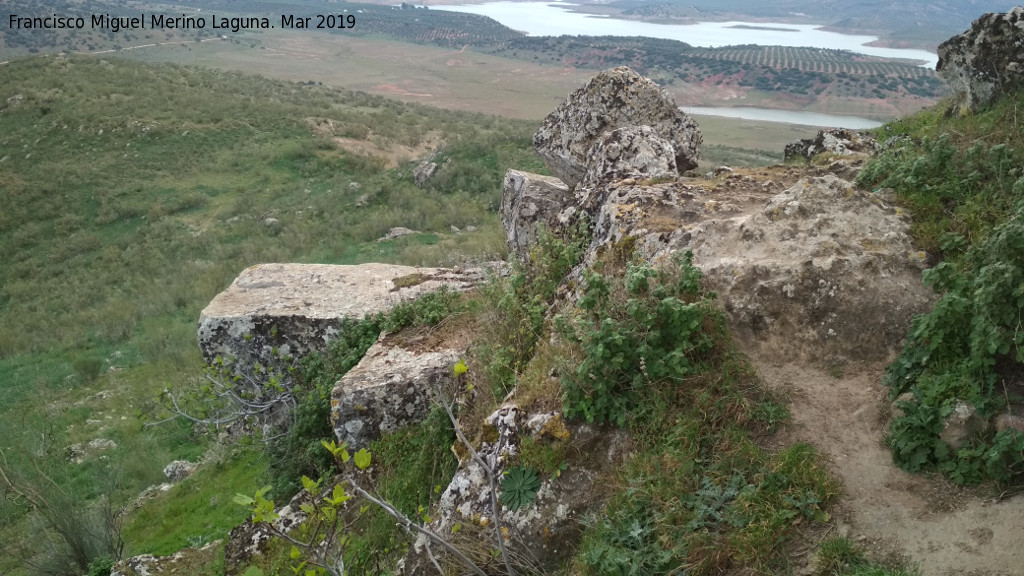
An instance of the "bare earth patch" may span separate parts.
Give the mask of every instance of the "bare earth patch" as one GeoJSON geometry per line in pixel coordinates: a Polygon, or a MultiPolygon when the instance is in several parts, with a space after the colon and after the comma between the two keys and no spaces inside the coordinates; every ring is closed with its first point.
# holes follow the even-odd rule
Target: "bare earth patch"
{"type": "Polygon", "coordinates": [[[895,466],[883,442],[890,416],[886,390],[881,381],[883,365],[871,366],[836,377],[814,367],[755,357],[751,358],[767,385],[787,392],[794,423],[789,440],[812,443],[831,461],[833,472],[842,479],[845,491],[835,516],[840,535],[847,532],[853,540],[882,556],[901,555],[920,566],[923,576],[1007,576],[1024,574],[1024,494],[1004,499],[983,491],[959,487],[939,478],[909,475],[895,466]]]}

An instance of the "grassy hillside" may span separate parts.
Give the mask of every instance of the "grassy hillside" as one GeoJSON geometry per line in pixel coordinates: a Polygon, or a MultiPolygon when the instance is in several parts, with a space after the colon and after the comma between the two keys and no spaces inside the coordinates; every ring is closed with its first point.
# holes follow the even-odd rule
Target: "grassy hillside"
{"type": "MultiPolygon", "coordinates": [[[[194,327],[201,308],[246,266],[269,261],[352,263],[372,260],[425,264],[449,264],[502,256],[505,247],[496,219],[501,177],[507,167],[543,170],[528,145],[533,126],[507,120],[427,108],[360,94],[209,70],[82,57],[22,59],[0,67],[0,281],[0,465],[32,481],[48,476],[76,502],[89,502],[108,494],[116,507],[162,477],[161,467],[175,457],[196,458],[202,451],[190,429],[169,425],[144,428],[141,417],[157,413],[160,390],[200,374],[194,327]],[[410,160],[439,147],[452,162],[425,191],[413,187],[410,160]],[[113,440],[116,446],[73,465],[66,447],[99,438],[113,440]],[[423,233],[393,242],[375,243],[392,225],[413,228],[423,233]],[[478,226],[477,232],[454,235],[449,227],[478,226]]],[[[0,507],[7,533],[0,548],[37,544],[24,500],[5,499],[0,507]]],[[[2,554],[0,572],[14,573],[19,554],[2,554]]],[[[196,538],[210,535],[197,528],[196,538]]]]}

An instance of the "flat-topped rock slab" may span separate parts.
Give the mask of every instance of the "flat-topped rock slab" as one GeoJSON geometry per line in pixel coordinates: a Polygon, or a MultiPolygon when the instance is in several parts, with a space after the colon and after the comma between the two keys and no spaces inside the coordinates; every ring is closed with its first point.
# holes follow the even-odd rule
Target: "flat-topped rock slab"
{"type": "Polygon", "coordinates": [[[232,362],[239,371],[248,372],[257,364],[270,368],[283,360],[301,357],[311,352],[324,350],[346,319],[358,320],[377,313],[387,312],[398,304],[445,287],[461,292],[476,285],[486,276],[480,268],[466,269],[423,268],[389,264],[372,263],[355,265],[293,264],[261,264],[246,269],[202,311],[198,328],[199,345],[206,362],[213,362],[219,357],[225,362],[232,362]]]}
{"type": "Polygon", "coordinates": [[[426,418],[439,389],[446,387],[452,381],[454,364],[464,355],[464,351],[443,346],[431,351],[419,350],[393,343],[379,342],[370,348],[362,360],[337,382],[331,396],[331,422],[339,442],[348,442],[348,450],[359,450],[385,433],[421,421],[426,418]]]}

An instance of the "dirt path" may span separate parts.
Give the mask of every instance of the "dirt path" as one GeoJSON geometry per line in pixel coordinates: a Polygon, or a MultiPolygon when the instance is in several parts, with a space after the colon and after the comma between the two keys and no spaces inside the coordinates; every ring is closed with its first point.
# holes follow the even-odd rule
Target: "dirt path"
{"type": "Polygon", "coordinates": [[[910,475],[895,467],[882,440],[888,425],[889,409],[879,367],[837,377],[804,365],[771,363],[764,359],[752,358],[766,384],[789,392],[794,425],[790,432],[793,441],[806,441],[818,447],[831,460],[834,472],[843,480],[845,491],[836,515],[838,533],[848,533],[853,540],[881,555],[899,554],[919,565],[923,576],[1024,576],[1024,494],[999,501],[980,491],[963,489],[939,479],[910,475]]]}

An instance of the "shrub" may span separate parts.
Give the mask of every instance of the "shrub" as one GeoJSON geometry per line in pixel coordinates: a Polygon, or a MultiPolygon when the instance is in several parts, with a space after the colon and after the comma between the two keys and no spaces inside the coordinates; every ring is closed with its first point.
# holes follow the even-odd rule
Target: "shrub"
{"type": "Polygon", "coordinates": [[[527,263],[514,262],[512,273],[506,278],[496,278],[482,288],[484,307],[481,316],[482,339],[473,350],[473,356],[482,368],[483,378],[494,397],[499,400],[514,388],[516,377],[533,356],[535,347],[544,330],[545,318],[556,295],[556,290],[564,278],[578,262],[589,240],[585,222],[581,223],[562,238],[544,229],[539,231],[537,242],[530,252],[527,263]]]}
{"type": "Polygon", "coordinates": [[[886,151],[867,164],[858,177],[859,185],[892,187],[913,215],[912,230],[918,242],[941,258],[923,277],[940,296],[931,311],[915,319],[902,354],[887,368],[885,380],[893,397],[912,391],[915,400],[903,406],[904,415],[893,421],[888,438],[896,464],[912,472],[937,468],[958,482],[971,484],[984,481],[1012,482],[1023,471],[1020,462],[1024,436],[1011,432],[983,435],[958,451],[952,451],[937,437],[958,399],[972,404],[985,419],[1019,400],[1004,386],[1024,370],[1024,331],[1020,324],[1024,309],[1024,182],[1020,166],[1024,160],[1024,142],[1017,127],[1016,110],[1023,96],[1010,96],[983,112],[965,119],[943,118],[931,111],[885,127],[882,132],[899,134],[886,151]]]}
{"type": "Polygon", "coordinates": [[[589,422],[612,422],[623,426],[631,409],[636,403],[636,392],[651,382],[669,381],[679,382],[702,371],[705,359],[712,349],[712,340],[704,329],[704,322],[716,315],[699,287],[700,271],[692,265],[692,253],[677,256],[676,266],[657,269],[643,263],[629,263],[623,279],[611,279],[593,271],[586,273],[583,293],[578,303],[579,314],[559,316],[556,320],[560,336],[580,347],[581,356],[574,366],[563,366],[561,379],[567,417],[582,416],[589,422]]]}

